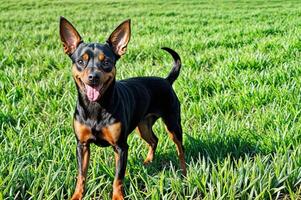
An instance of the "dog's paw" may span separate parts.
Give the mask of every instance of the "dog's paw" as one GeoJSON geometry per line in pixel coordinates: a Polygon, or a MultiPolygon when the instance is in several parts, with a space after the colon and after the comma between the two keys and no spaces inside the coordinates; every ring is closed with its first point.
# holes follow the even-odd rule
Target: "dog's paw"
{"type": "Polygon", "coordinates": [[[144,165],[148,165],[153,161],[150,159],[145,159],[143,163],[144,165]]]}
{"type": "Polygon", "coordinates": [[[121,191],[119,192],[114,192],[112,198],[112,200],[124,200],[124,197],[122,192],[121,191]]]}
{"type": "Polygon", "coordinates": [[[82,195],[78,193],[74,193],[72,197],[71,196],[71,200],[82,200],[82,195]]]}

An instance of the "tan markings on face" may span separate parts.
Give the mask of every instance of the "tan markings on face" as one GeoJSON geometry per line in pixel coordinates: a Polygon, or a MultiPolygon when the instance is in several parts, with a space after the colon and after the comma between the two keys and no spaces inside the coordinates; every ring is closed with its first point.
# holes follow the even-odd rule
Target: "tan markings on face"
{"type": "MultiPolygon", "coordinates": [[[[76,83],[80,89],[81,91],[85,91],[85,87],[84,83],[88,83],[88,79],[89,69],[87,68],[82,71],[79,71],[76,66],[76,64],[75,63],[72,67],[72,75],[76,83]]],[[[113,69],[109,72],[102,72],[102,74],[100,77],[100,82],[105,85],[103,86],[102,93],[106,92],[105,91],[115,78],[116,70],[114,66],[113,69]]]]}
{"type": "Polygon", "coordinates": [[[104,127],[101,129],[102,135],[101,133],[102,138],[108,142],[113,145],[117,142],[120,136],[121,130],[121,124],[122,123],[118,122],[116,123],[115,123],[111,125],[104,127]]]}
{"type": "Polygon", "coordinates": [[[79,71],[76,66],[75,63],[72,67],[72,75],[74,79],[75,80],[77,85],[79,86],[82,91],[84,88],[83,82],[82,82],[85,76],[87,76],[87,70],[79,71]]]}
{"type": "Polygon", "coordinates": [[[86,53],[84,54],[83,54],[82,58],[84,61],[88,61],[89,57],[90,56],[86,53]]]}
{"type": "Polygon", "coordinates": [[[103,61],[105,57],[103,53],[99,53],[98,58],[100,61],[103,61]]]}
{"type": "Polygon", "coordinates": [[[113,69],[109,72],[104,72],[103,76],[101,76],[101,82],[105,84],[104,86],[105,88],[104,87],[105,91],[110,84],[111,84],[114,79],[116,72],[116,70],[114,66],[113,69]]]}
{"type": "Polygon", "coordinates": [[[75,119],[74,120],[74,130],[78,140],[83,143],[88,142],[89,140],[94,138],[94,135],[92,133],[91,128],[89,128],[89,127],[85,125],[80,123],[80,122],[75,119]]]}

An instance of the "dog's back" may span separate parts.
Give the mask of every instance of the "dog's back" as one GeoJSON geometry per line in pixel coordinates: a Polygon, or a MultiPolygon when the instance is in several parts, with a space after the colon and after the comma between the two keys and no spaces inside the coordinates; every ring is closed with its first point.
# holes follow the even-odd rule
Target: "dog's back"
{"type": "Polygon", "coordinates": [[[153,115],[157,117],[161,117],[165,115],[171,114],[173,112],[178,112],[179,106],[179,102],[170,82],[166,79],[158,77],[139,77],[135,78],[132,78],[119,81],[116,82],[116,89],[117,94],[120,99],[120,102],[127,111],[129,119],[133,124],[130,129],[134,129],[136,124],[143,120],[146,116],[153,115]]]}

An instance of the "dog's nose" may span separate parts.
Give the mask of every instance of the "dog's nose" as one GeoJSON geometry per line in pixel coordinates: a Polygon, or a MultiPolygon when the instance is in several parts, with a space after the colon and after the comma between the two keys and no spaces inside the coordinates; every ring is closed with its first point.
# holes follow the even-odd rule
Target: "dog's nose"
{"type": "Polygon", "coordinates": [[[100,77],[99,76],[96,72],[93,72],[89,74],[88,77],[89,81],[94,83],[98,81],[99,81],[100,77]]]}

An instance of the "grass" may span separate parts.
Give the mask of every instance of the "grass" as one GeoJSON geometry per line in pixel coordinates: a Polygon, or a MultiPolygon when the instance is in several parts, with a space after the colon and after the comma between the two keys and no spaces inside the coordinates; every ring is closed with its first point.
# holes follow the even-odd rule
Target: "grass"
{"type": "MultiPolygon", "coordinates": [[[[59,16],[63,15],[73,23],[87,42],[98,41],[103,42],[120,22],[128,18],[132,18],[132,37],[127,53],[117,65],[117,79],[139,76],[155,75],[165,77],[171,68],[172,59],[159,48],[165,46],[170,47],[178,51],[183,61],[182,71],[174,86],[182,104],[182,121],[188,170],[187,178],[181,178],[175,147],[165,132],[161,122],[156,124],[155,131],[159,139],[159,143],[155,160],[150,166],[143,166],[142,162],[147,153],[146,144],[134,133],[127,139],[130,146],[125,185],[127,199],[301,199],[301,70],[300,66],[301,54],[301,1],[223,1],[217,2],[193,1],[100,1],[96,2],[72,1],[46,1],[38,2],[25,0],[20,2],[10,1],[2,2],[0,6],[0,126],[0,199],[67,199],[73,192],[77,168],[75,151],[76,143],[71,124],[76,97],[76,93],[71,74],[70,60],[63,53],[58,34],[58,26],[59,16]]],[[[114,156],[112,148],[98,148],[93,145],[85,199],[110,199],[114,174],[114,156]]]]}

